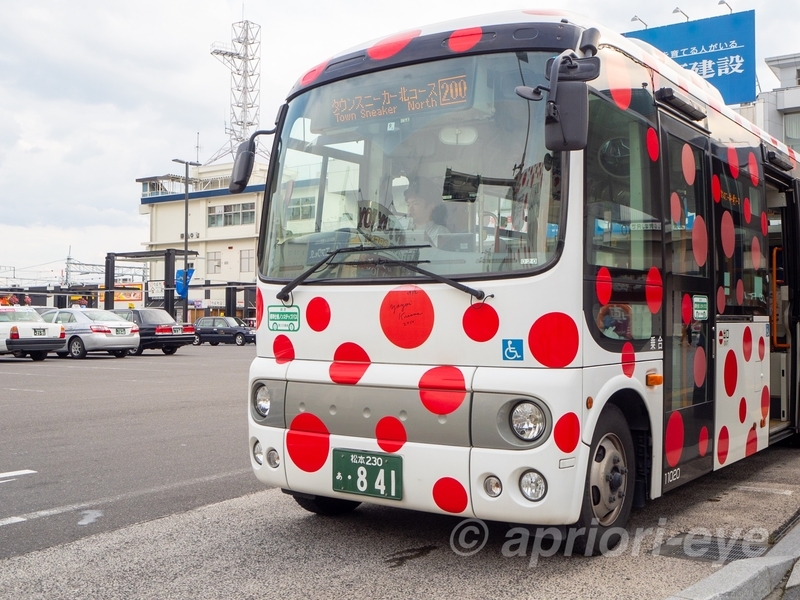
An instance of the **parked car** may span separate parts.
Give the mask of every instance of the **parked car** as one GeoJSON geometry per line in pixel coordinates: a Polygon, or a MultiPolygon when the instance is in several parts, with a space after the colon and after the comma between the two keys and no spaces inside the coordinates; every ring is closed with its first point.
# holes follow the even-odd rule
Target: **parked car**
{"type": "Polygon", "coordinates": [[[242,346],[248,343],[255,343],[255,329],[251,328],[243,321],[236,317],[203,317],[197,320],[194,325],[195,333],[193,345],[199,345],[208,341],[213,347],[221,343],[234,343],[238,346],[242,346]]]}
{"type": "Polygon", "coordinates": [[[137,348],[140,342],[139,327],[120,316],[109,311],[98,309],[67,308],[52,310],[43,314],[42,318],[46,321],[63,325],[66,333],[66,340],[56,352],[61,357],[69,355],[74,358],[85,358],[89,352],[107,352],[118,358],[126,357],[129,350],[137,348]]]}
{"type": "Polygon", "coordinates": [[[145,349],[160,349],[165,355],[172,355],[182,346],[194,343],[194,326],[190,324],[179,324],[166,310],[159,308],[143,308],[141,309],[115,309],[110,311],[130,321],[136,323],[139,328],[140,341],[137,347],[128,352],[139,357],[145,349]]]}
{"type": "Polygon", "coordinates": [[[12,354],[16,357],[21,358],[29,355],[33,361],[44,361],[48,352],[61,348],[65,342],[65,328],[58,324],[45,322],[37,311],[30,307],[18,306],[8,307],[4,306],[0,308],[0,354],[12,354]]]}

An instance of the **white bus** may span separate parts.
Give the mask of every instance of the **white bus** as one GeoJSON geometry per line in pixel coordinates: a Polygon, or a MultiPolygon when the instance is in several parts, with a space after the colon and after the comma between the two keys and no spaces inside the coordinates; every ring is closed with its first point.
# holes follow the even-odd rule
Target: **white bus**
{"type": "Polygon", "coordinates": [[[575,525],[576,549],[597,553],[597,539],[612,548],[633,507],[797,433],[798,220],[795,152],[730,110],[714,87],[651,47],[567,13],[533,10],[508,12],[422,27],[342,53],[304,74],[290,92],[272,131],[257,131],[239,150],[230,189],[239,193],[248,183],[258,134],[274,134],[258,249],[257,350],[249,375],[249,439],[252,467],[259,480],[290,492],[304,509],[327,515],[349,512],[361,502],[516,523],[575,525]]]}

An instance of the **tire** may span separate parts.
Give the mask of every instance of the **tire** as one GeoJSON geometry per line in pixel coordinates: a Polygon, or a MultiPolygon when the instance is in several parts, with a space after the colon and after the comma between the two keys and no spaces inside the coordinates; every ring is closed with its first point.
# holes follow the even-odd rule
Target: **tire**
{"type": "Polygon", "coordinates": [[[349,513],[356,509],[362,503],[357,501],[353,501],[317,496],[312,498],[297,496],[293,496],[294,500],[303,508],[308,511],[317,514],[325,516],[337,516],[349,513]]]}
{"type": "Polygon", "coordinates": [[[43,361],[45,360],[47,356],[47,352],[45,351],[31,351],[30,354],[31,359],[36,362],[43,361]]]}
{"type": "Polygon", "coordinates": [[[114,351],[111,351],[110,354],[111,354],[116,358],[125,358],[128,354],[128,350],[118,350],[114,351]]]}
{"type": "Polygon", "coordinates": [[[60,352],[56,352],[57,356],[60,358],[66,358],[69,356],[69,352],[68,352],[58,351],[60,352]]]}
{"type": "Polygon", "coordinates": [[[199,335],[195,335],[192,344],[194,346],[198,346],[202,344],[203,343],[201,340],[199,335]]]}
{"type": "Polygon", "coordinates": [[[235,344],[238,346],[243,346],[247,343],[244,334],[240,333],[237,333],[235,337],[235,344]]]}
{"type": "Polygon", "coordinates": [[[574,538],[573,552],[590,556],[596,556],[615,547],[621,541],[621,533],[626,525],[631,511],[634,496],[635,464],[634,446],[627,421],[621,411],[616,406],[609,404],[604,409],[599,419],[593,436],[580,516],[579,520],[571,527],[579,531],[584,528],[584,533],[574,538]]]}
{"type": "Polygon", "coordinates": [[[220,343],[216,341],[214,342],[210,342],[208,343],[212,346],[218,346],[219,344],[220,343]]]}
{"type": "Polygon", "coordinates": [[[137,356],[141,356],[144,350],[143,345],[142,347],[141,341],[138,346],[136,348],[132,348],[127,351],[129,355],[137,356]]]}
{"type": "Polygon", "coordinates": [[[169,347],[164,347],[162,348],[162,352],[166,355],[172,355],[176,353],[179,347],[173,346],[169,347]]]}
{"type": "Polygon", "coordinates": [[[78,337],[73,337],[69,342],[68,349],[69,347],[69,352],[72,358],[77,358],[81,359],[85,358],[87,354],[86,350],[85,345],[82,340],[78,337]]]}

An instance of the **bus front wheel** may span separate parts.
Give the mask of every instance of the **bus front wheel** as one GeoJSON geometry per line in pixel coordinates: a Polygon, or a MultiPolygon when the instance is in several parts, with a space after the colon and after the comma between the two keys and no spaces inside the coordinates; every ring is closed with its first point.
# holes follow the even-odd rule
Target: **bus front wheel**
{"type": "Polygon", "coordinates": [[[310,512],[325,516],[337,516],[351,512],[360,505],[360,502],[318,496],[310,497],[294,495],[294,499],[301,507],[310,512]]]}
{"type": "Polygon", "coordinates": [[[576,534],[572,550],[580,554],[596,556],[615,548],[626,533],[624,529],[630,514],[634,496],[635,462],[634,447],[627,421],[618,407],[609,404],[604,409],[598,421],[593,437],[580,517],[574,526],[576,534]]]}

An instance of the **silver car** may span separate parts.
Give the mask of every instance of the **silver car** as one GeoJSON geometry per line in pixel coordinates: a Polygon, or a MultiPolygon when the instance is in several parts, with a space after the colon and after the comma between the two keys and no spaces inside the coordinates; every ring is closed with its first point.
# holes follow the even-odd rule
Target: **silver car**
{"type": "Polygon", "coordinates": [[[139,326],[109,311],[98,309],[65,308],[52,310],[43,314],[42,318],[48,322],[61,324],[65,328],[66,338],[65,344],[55,352],[61,357],[69,355],[74,358],[85,358],[88,352],[107,352],[118,358],[124,358],[130,350],[137,348],[140,342],[139,326]]]}

